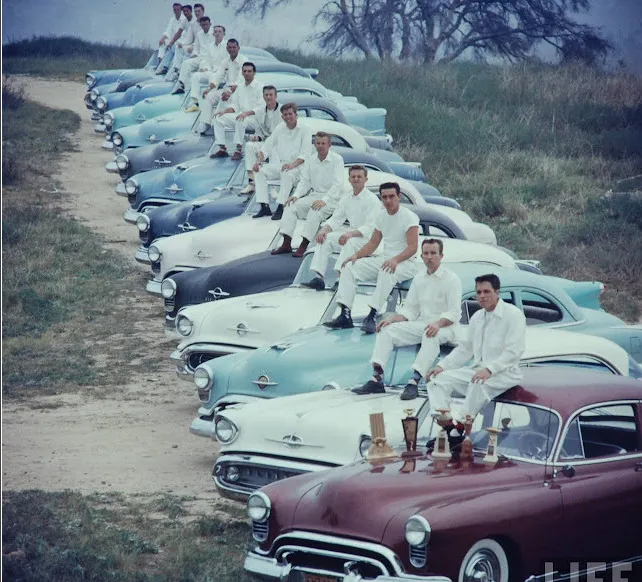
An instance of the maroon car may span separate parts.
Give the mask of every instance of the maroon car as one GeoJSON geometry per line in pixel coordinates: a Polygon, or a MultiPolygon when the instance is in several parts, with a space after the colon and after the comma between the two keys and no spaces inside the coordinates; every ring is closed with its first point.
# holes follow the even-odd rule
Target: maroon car
{"type": "Polygon", "coordinates": [[[246,556],[245,570],[258,579],[304,582],[409,581],[507,582],[528,580],[557,581],[564,572],[577,572],[601,562],[622,561],[619,580],[640,581],[642,577],[632,572],[642,559],[642,382],[583,370],[542,368],[525,370],[524,382],[487,405],[476,419],[471,435],[475,455],[472,465],[451,462],[444,468],[425,455],[415,460],[365,461],[325,471],[305,474],[266,486],[247,500],[253,535],[259,545],[246,556]],[[496,465],[484,464],[490,426],[499,428],[496,465]]]}

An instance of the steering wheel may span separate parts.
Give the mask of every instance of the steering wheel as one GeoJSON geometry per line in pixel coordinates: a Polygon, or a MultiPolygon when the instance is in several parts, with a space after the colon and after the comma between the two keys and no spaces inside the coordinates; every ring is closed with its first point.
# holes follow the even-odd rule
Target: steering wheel
{"type": "Polygon", "coordinates": [[[539,460],[545,460],[547,456],[547,446],[549,442],[549,437],[545,434],[534,431],[529,431],[521,434],[517,440],[516,447],[519,453],[524,456],[539,460]]]}

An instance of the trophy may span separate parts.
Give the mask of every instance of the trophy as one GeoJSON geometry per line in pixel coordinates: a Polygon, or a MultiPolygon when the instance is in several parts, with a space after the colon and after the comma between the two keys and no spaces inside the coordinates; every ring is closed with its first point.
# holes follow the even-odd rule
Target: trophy
{"type": "Polygon", "coordinates": [[[385,436],[385,429],[383,413],[372,413],[370,416],[370,421],[372,440],[372,445],[368,451],[367,456],[368,460],[379,460],[396,456],[392,448],[387,444],[385,436]]]}
{"type": "Polygon", "coordinates": [[[489,438],[486,455],[484,456],[483,461],[487,466],[494,466],[498,461],[497,450],[497,446],[498,434],[502,431],[499,429],[491,426],[485,429],[489,434],[489,438]]]}
{"type": "Polygon", "coordinates": [[[416,450],[418,426],[418,417],[414,416],[414,409],[405,409],[406,418],[402,419],[402,425],[406,449],[401,455],[403,459],[410,459],[420,457],[421,453],[416,450]]]}
{"type": "MultiPolygon", "coordinates": [[[[416,460],[414,459],[406,459],[408,460],[404,460],[404,463],[400,470],[401,473],[410,473],[415,471],[416,465],[416,460]]],[[[402,453],[402,457],[403,459],[403,455],[402,453]]]]}
{"type": "Polygon", "coordinates": [[[449,413],[450,413],[450,409],[447,408],[437,409],[440,414],[435,419],[436,423],[443,428],[452,423],[452,418],[449,413]]]}
{"type": "Polygon", "coordinates": [[[464,440],[461,445],[461,449],[459,458],[461,463],[462,468],[466,468],[470,467],[474,459],[472,442],[470,438],[470,433],[472,429],[473,420],[471,415],[466,415],[464,424],[465,436],[464,440]]]}

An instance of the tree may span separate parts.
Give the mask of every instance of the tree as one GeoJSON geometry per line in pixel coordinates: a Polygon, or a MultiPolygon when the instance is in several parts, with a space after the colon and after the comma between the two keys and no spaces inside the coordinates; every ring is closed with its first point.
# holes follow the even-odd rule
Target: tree
{"type": "MultiPolygon", "coordinates": [[[[315,25],[324,24],[325,28],[315,36],[321,47],[334,54],[357,50],[367,58],[377,57],[382,60],[415,57],[427,62],[449,62],[467,52],[479,57],[492,55],[512,60],[520,59],[530,55],[542,44],[551,45],[561,59],[580,60],[591,63],[606,55],[612,47],[597,28],[577,22],[574,17],[589,10],[591,0],[327,0],[315,16],[315,25]]],[[[262,16],[272,7],[288,4],[291,0],[238,0],[236,13],[250,12],[262,16]]],[[[227,5],[233,4],[235,0],[226,0],[227,5]]]]}

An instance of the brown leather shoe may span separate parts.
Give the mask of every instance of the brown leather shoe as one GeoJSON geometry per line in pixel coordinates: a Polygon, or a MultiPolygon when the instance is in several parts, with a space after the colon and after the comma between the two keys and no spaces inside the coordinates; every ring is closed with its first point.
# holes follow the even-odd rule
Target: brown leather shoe
{"type": "Polygon", "coordinates": [[[214,153],[210,155],[210,158],[215,158],[228,157],[229,155],[226,149],[227,148],[220,148],[219,150],[214,153]]]}
{"type": "Polygon", "coordinates": [[[280,247],[271,251],[272,256],[273,255],[286,254],[292,253],[292,249],[290,244],[285,242],[283,242],[280,247]]]}
{"type": "Polygon", "coordinates": [[[236,161],[241,160],[243,157],[242,151],[237,149],[233,154],[231,157],[231,160],[236,161]]]}
{"type": "Polygon", "coordinates": [[[304,238],[301,243],[297,250],[293,252],[293,257],[298,258],[300,258],[304,256],[305,251],[306,251],[309,244],[308,240],[304,238]]]}

